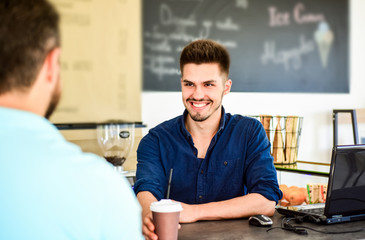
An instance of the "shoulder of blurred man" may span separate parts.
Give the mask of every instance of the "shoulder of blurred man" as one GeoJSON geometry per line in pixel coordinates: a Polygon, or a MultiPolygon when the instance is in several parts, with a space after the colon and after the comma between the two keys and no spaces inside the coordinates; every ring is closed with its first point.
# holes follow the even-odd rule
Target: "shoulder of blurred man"
{"type": "Polygon", "coordinates": [[[8,196],[1,201],[0,232],[0,238],[12,239],[20,239],[24,237],[40,239],[58,239],[70,237],[74,239],[90,239],[103,236],[107,239],[142,239],[141,230],[140,207],[127,180],[115,172],[111,166],[102,158],[96,155],[88,153],[83,153],[77,145],[67,142],[55,127],[46,119],[32,113],[13,109],[0,108],[0,117],[3,121],[0,133],[2,137],[0,141],[1,156],[0,167],[1,176],[0,188],[3,196],[8,196]],[[14,231],[15,228],[23,231],[14,231]],[[32,229],[28,226],[31,222],[32,229]]]}

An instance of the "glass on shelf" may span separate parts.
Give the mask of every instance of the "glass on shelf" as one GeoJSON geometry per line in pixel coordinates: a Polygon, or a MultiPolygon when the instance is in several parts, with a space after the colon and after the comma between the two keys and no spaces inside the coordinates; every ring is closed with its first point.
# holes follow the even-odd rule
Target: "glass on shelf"
{"type": "Polygon", "coordinates": [[[286,165],[295,164],[297,160],[299,145],[303,122],[303,117],[297,116],[280,116],[262,115],[257,116],[249,116],[255,118],[261,122],[266,132],[267,137],[271,144],[271,154],[274,159],[274,164],[279,165],[286,165]]]}

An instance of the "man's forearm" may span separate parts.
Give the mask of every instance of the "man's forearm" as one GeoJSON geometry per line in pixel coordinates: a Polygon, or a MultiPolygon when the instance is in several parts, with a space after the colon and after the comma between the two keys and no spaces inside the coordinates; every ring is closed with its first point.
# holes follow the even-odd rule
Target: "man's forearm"
{"type": "Polygon", "coordinates": [[[214,220],[236,218],[246,217],[251,216],[257,214],[262,214],[270,216],[274,215],[275,209],[275,202],[267,199],[259,194],[254,193],[224,201],[207,203],[208,204],[192,205],[185,205],[186,212],[183,211],[182,214],[181,222],[189,222],[201,220],[214,220]]]}
{"type": "Polygon", "coordinates": [[[142,208],[142,217],[145,217],[150,211],[150,204],[153,202],[157,201],[153,194],[147,191],[142,191],[137,194],[137,198],[142,208]]]}

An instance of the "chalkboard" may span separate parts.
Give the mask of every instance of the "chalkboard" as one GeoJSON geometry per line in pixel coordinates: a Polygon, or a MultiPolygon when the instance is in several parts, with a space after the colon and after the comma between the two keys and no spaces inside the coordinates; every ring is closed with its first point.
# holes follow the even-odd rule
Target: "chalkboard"
{"type": "Polygon", "coordinates": [[[180,91],[179,57],[183,47],[193,40],[207,38],[215,40],[228,48],[231,58],[230,78],[233,82],[232,91],[241,92],[276,92],[349,93],[348,38],[348,0],[305,0],[299,1],[289,0],[143,0],[143,91],[180,91]]]}

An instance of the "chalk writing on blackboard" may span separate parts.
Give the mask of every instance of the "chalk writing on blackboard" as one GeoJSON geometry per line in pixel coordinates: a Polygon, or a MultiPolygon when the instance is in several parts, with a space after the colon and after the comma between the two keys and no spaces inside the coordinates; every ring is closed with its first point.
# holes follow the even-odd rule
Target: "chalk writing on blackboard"
{"type": "MultiPolygon", "coordinates": [[[[240,31],[240,27],[238,23],[235,23],[233,19],[229,17],[215,21],[211,20],[204,20],[199,22],[195,17],[191,15],[184,18],[176,16],[168,4],[160,4],[159,9],[159,22],[150,29],[143,32],[144,42],[144,47],[151,53],[145,53],[144,56],[145,63],[143,68],[147,69],[157,76],[158,80],[162,81],[166,77],[173,75],[179,75],[180,73],[176,63],[179,60],[169,54],[173,52],[180,53],[184,46],[189,42],[199,39],[209,38],[211,35],[211,31],[231,32],[230,31],[236,32],[240,31]],[[173,27],[174,30],[167,32],[163,29],[167,27],[173,27]]],[[[220,39],[216,40],[228,48],[234,49],[238,45],[236,41],[229,39],[220,39]]]]}
{"type": "Polygon", "coordinates": [[[348,0],[341,0],[334,2],[330,0],[303,0],[299,1],[285,0],[276,1],[268,0],[228,0],[224,1],[214,0],[185,1],[181,0],[143,0],[143,90],[179,91],[180,87],[179,55],[181,51],[188,43],[197,39],[210,38],[224,45],[230,53],[231,57],[230,77],[233,81],[232,91],[275,92],[349,92],[348,69],[348,0]]]}
{"type": "Polygon", "coordinates": [[[290,49],[286,49],[276,50],[276,41],[264,41],[264,52],[261,57],[261,63],[264,65],[271,63],[277,65],[282,65],[286,72],[292,69],[298,70],[303,66],[302,60],[302,56],[310,53],[315,50],[314,41],[306,39],[304,35],[301,35],[298,40],[298,46],[290,49]]]}

